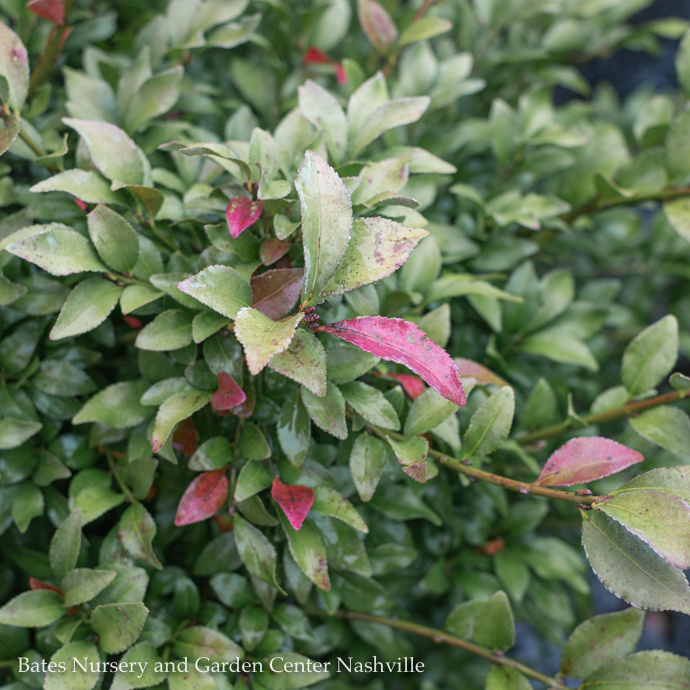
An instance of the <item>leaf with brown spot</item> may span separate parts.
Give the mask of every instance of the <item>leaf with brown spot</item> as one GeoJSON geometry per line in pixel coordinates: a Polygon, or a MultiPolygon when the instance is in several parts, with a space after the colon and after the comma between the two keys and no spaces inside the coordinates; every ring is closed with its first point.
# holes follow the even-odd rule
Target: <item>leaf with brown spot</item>
{"type": "Polygon", "coordinates": [[[299,298],[304,271],[303,268],[286,268],[270,270],[258,276],[253,276],[251,280],[252,298],[252,306],[270,318],[275,320],[283,317],[295,306],[299,298]]]}

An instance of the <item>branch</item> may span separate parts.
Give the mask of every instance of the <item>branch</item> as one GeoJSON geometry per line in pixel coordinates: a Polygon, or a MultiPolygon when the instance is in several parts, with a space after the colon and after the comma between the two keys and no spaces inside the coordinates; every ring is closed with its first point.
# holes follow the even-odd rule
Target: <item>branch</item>
{"type": "Polygon", "coordinates": [[[686,397],[686,391],[676,391],[657,396],[640,401],[629,403],[617,408],[600,413],[583,416],[580,421],[568,419],[558,424],[526,433],[521,433],[515,436],[515,440],[522,445],[528,445],[538,441],[551,439],[561,435],[572,429],[582,427],[582,421],[589,426],[614,420],[623,417],[633,416],[645,410],[677,401],[686,397]]]}
{"type": "Polygon", "coordinates": [[[558,688],[562,690],[566,685],[559,679],[542,674],[514,660],[493,652],[488,649],[454,636],[443,631],[407,621],[386,618],[360,613],[345,611],[340,611],[333,614],[319,610],[306,610],[306,614],[311,616],[334,617],[350,620],[358,620],[387,626],[393,629],[407,631],[430,639],[437,643],[445,643],[462,649],[498,665],[511,667],[523,674],[544,684],[549,688],[558,688]]]}
{"type": "MultiPolygon", "coordinates": [[[[590,506],[597,497],[592,495],[579,495],[573,492],[549,488],[515,480],[476,468],[470,464],[453,459],[433,449],[429,449],[428,455],[436,460],[442,465],[447,467],[474,480],[481,480],[501,486],[506,489],[525,495],[535,495],[557,500],[561,500],[579,505],[590,506]]],[[[369,430],[384,440],[388,436],[401,440],[405,436],[395,432],[368,425],[369,430]]]]}
{"type": "Polygon", "coordinates": [[[668,188],[662,191],[653,194],[627,197],[622,197],[606,200],[600,199],[594,202],[575,208],[568,212],[559,217],[566,222],[570,223],[581,216],[599,212],[620,206],[631,206],[654,201],[660,203],[678,198],[690,196],[690,187],[685,187],[681,188],[668,188]]]}

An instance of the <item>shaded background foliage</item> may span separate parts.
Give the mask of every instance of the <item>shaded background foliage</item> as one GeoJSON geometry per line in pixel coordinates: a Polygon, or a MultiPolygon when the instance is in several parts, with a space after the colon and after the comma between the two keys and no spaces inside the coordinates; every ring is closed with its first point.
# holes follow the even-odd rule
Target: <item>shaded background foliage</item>
{"type": "MultiPolygon", "coordinates": [[[[204,224],[222,224],[227,199],[242,188],[210,161],[158,148],[166,142],[249,141],[255,125],[273,133],[285,114],[298,104],[297,88],[309,76],[345,99],[363,79],[384,68],[392,97],[430,95],[435,103],[418,123],[390,131],[365,154],[372,160],[394,146],[420,145],[458,168],[414,175],[400,192],[418,199],[433,240],[423,242],[403,270],[377,287],[320,307],[325,322],[367,313],[414,319],[452,354],[489,366],[517,389],[517,431],[546,427],[568,416],[606,410],[628,400],[620,385],[621,356],[633,336],[668,313],[679,316],[681,353],[688,353],[687,230],[674,230],[657,205],[624,203],[606,210],[599,202],[625,199],[619,188],[661,199],[670,182],[682,184],[689,171],[676,161],[670,176],[662,152],[670,123],[686,102],[672,80],[650,83],[634,58],[660,45],[668,61],[676,47],[646,28],[653,15],[636,15],[643,31],[620,29],[629,15],[650,3],[638,2],[583,18],[575,33],[556,33],[557,15],[530,13],[530,3],[485,4],[483,22],[473,22],[471,3],[442,3],[430,11],[453,22],[452,34],[413,43],[394,61],[376,54],[352,12],[351,28],[336,42],[338,24],[319,28],[317,3],[256,2],[244,13],[263,12],[257,34],[232,50],[172,47],[165,55],[153,19],[168,3],[81,3],[74,9],[75,29],[67,39],[49,92],[37,90],[26,115],[45,151],[57,151],[66,169],[90,167],[87,153],[72,132],[68,154],[59,153],[65,117],[96,119],[95,83],[77,81],[82,72],[114,89],[147,43],[157,70],[181,64],[185,73],[176,102],[129,131],[156,169],[154,183],[166,195],[154,235],[144,207],[128,199],[127,219],[163,251],[166,272],[190,276],[208,264],[227,261],[229,243],[204,236],[204,224]],[[306,51],[315,43],[344,64],[349,82],[339,86],[332,65],[303,63],[306,51]],[[462,50],[474,54],[463,80],[459,63],[448,62],[447,83],[436,83],[438,60],[452,60],[462,50]],[[474,289],[439,291],[442,264],[444,277],[470,274],[474,289]],[[615,53],[621,45],[633,45],[637,51],[593,64],[592,58],[615,53]],[[623,102],[602,81],[608,74],[623,102]],[[526,299],[524,308],[498,290],[526,299]],[[596,89],[591,94],[579,66],[596,89]]],[[[138,325],[115,311],[105,324],[65,344],[42,337],[76,281],[71,276],[48,282],[45,273],[8,255],[3,274],[30,291],[20,302],[3,307],[3,373],[9,383],[26,389],[43,425],[39,439],[3,454],[2,600],[26,590],[28,576],[54,581],[48,556],[53,532],[76,502],[75,477],[99,486],[96,498],[81,505],[95,514],[110,501],[112,508],[87,526],[78,563],[85,568],[112,562],[145,568],[151,583],[139,593],[151,612],[141,639],[167,650],[172,633],[196,623],[219,630],[257,656],[283,648],[323,658],[344,651],[356,658],[413,654],[428,665],[423,687],[482,687],[489,665],[461,652],[364,622],[305,620],[296,609],[276,608],[269,624],[270,590],[247,573],[221,518],[182,528],[173,525],[180,497],[199,470],[217,468],[187,461],[196,444],[222,434],[236,440],[241,422],[202,410],[155,459],[142,424],[130,432],[69,423],[97,389],[131,376],[143,378],[142,392],[159,380],[181,376],[210,394],[217,383],[201,363],[215,361],[209,347],[175,349],[165,354],[133,348],[138,325]],[[136,513],[107,474],[119,461],[126,485],[156,521],[136,513]],[[128,547],[127,518],[156,536],[128,547]],[[47,462],[52,471],[38,500],[36,474],[47,462]],[[17,339],[38,344],[37,357],[14,349],[17,339]],[[46,361],[71,364],[55,377],[46,361]]],[[[317,516],[317,526],[330,539],[329,557],[340,580],[335,595],[316,594],[291,560],[280,530],[271,531],[282,554],[279,565],[294,605],[397,614],[442,629],[456,605],[507,590],[516,617],[559,648],[576,623],[591,613],[590,590],[574,507],[446,477],[415,486],[391,463],[372,503],[358,502],[347,468],[355,433],[341,443],[316,428],[309,458],[328,468],[334,486],[355,503],[368,526],[365,557],[355,534],[317,516]]],[[[2,237],[29,223],[61,222],[84,231],[84,216],[64,192],[36,195],[27,188],[59,169],[46,170],[19,140],[5,157],[2,237]]],[[[272,452],[283,459],[275,428],[284,401],[298,388],[268,369],[256,381],[257,404],[252,418],[272,452]]],[[[566,436],[522,451],[516,443],[492,454],[488,467],[500,474],[529,479],[566,436]]],[[[606,435],[645,453],[645,470],[684,462],[677,449],[647,441],[621,419],[584,432],[606,435]]],[[[35,62],[49,30],[18,2],[0,4],[35,62]]],[[[436,432],[434,443],[452,453],[472,414],[494,389],[480,384],[454,419],[457,427],[436,432]]],[[[336,678],[322,687],[420,687],[415,677],[336,678]]],[[[20,640],[46,659],[56,652],[66,634],[50,626],[20,640]]],[[[164,309],[189,308],[168,283],[161,301],[132,311],[142,326],[164,309]]],[[[384,390],[400,415],[410,409],[402,390],[368,377],[365,381],[384,390]]],[[[421,3],[387,3],[400,27],[410,22],[421,3]]],[[[291,474],[284,461],[280,471],[293,483],[321,481],[317,469],[291,474]]],[[[44,678],[11,670],[6,680],[40,688],[44,678]]],[[[426,223],[416,212],[397,206],[392,215],[410,225],[426,223]]],[[[596,484],[596,493],[612,492],[623,480],[617,477],[596,484]]],[[[360,174],[362,161],[339,167],[342,177],[360,174]]],[[[249,241],[233,245],[234,257],[255,250],[249,241]]],[[[680,36],[687,25],[681,20],[660,34],[680,36]]],[[[228,352],[242,379],[240,346],[228,352]]],[[[304,151],[297,146],[292,156],[293,177],[304,151]]],[[[125,119],[105,108],[105,114],[124,127],[125,119]]],[[[298,243],[287,254],[299,266],[298,243]]],[[[285,209],[278,199],[269,214],[285,209]]]]}

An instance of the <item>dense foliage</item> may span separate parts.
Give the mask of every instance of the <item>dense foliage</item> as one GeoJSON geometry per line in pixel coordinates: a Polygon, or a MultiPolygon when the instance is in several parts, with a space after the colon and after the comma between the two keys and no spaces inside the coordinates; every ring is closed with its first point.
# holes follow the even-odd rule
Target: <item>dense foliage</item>
{"type": "Polygon", "coordinates": [[[0,210],[0,675],[8,688],[329,688],[478,688],[520,690],[582,678],[581,687],[688,687],[690,660],[661,651],[635,653],[646,609],[690,613],[690,471],[683,463],[690,446],[690,423],[683,402],[690,383],[677,358],[690,352],[690,112],[690,32],[677,51],[678,92],[656,93],[643,86],[622,104],[607,85],[592,91],[577,66],[624,48],[654,52],[663,38],[682,38],[688,24],[678,18],[631,26],[628,18],[650,0],[385,0],[177,0],[143,3],[84,0],[0,0],[0,96],[2,102],[0,210]],[[512,659],[516,619],[562,649],[560,669],[533,669],[512,659]],[[635,607],[591,618],[587,561],[605,586],[635,607]]]}

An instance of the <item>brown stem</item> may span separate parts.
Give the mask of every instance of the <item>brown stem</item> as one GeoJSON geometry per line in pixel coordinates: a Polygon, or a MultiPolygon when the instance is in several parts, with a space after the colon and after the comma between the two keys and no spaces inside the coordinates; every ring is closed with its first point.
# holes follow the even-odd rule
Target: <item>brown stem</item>
{"type": "Polygon", "coordinates": [[[435,4],[436,0],[425,0],[423,4],[417,12],[413,18],[412,23],[419,21],[425,14],[430,7],[435,4]]]}
{"type": "MultiPolygon", "coordinates": [[[[603,412],[582,417],[582,421],[588,426],[611,421],[622,417],[631,416],[651,408],[678,401],[687,396],[685,391],[676,391],[639,401],[629,403],[617,408],[603,412]]],[[[582,427],[581,423],[571,419],[566,419],[565,421],[552,426],[526,433],[518,434],[514,439],[522,445],[528,445],[537,441],[550,439],[561,435],[574,428],[582,427]]]]}
{"type": "Polygon", "coordinates": [[[620,206],[636,205],[652,201],[662,202],[682,197],[690,196],[690,187],[685,187],[681,188],[668,188],[660,192],[652,194],[639,196],[618,198],[609,200],[600,200],[575,208],[559,217],[569,223],[581,216],[606,210],[620,206]]]}
{"type": "Polygon", "coordinates": [[[307,610],[306,614],[312,616],[335,617],[350,620],[358,620],[387,626],[393,629],[407,631],[430,639],[437,643],[445,643],[459,648],[481,657],[497,665],[510,667],[529,677],[541,682],[550,688],[565,688],[563,682],[559,679],[542,674],[522,664],[507,657],[495,653],[488,649],[449,634],[443,631],[419,624],[401,620],[385,618],[362,613],[339,611],[333,614],[319,610],[307,610]]]}
{"type": "MultiPolygon", "coordinates": [[[[485,471],[451,458],[431,448],[428,455],[450,469],[476,480],[484,481],[501,486],[506,489],[526,495],[535,495],[564,501],[580,505],[588,506],[592,504],[597,497],[592,495],[583,495],[563,490],[553,489],[515,480],[485,471]]],[[[400,440],[404,438],[401,434],[388,430],[381,429],[370,424],[369,428],[377,435],[385,440],[387,435],[400,440]]]]}

